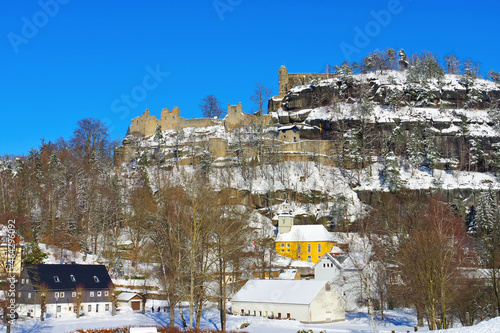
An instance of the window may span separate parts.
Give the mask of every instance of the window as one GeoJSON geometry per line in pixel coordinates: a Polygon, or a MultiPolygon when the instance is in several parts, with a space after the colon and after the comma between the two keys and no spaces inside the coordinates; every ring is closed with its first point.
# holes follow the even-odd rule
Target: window
{"type": "Polygon", "coordinates": [[[318,256],[318,259],[321,259],[321,256],[318,256]]]}
{"type": "Polygon", "coordinates": [[[331,289],[331,287],[329,283],[328,282],[325,286],[325,289],[328,293],[331,289]]]}
{"type": "Polygon", "coordinates": [[[310,262],[312,261],[312,258],[309,254],[307,257],[307,261],[310,262]]]}
{"type": "Polygon", "coordinates": [[[101,297],[102,296],[102,292],[100,291],[98,291],[97,294],[98,297],[101,297]]]}
{"type": "Polygon", "coordinates": [[[61,312],[61,307],[59,304],[57,307],[57,311],[56,309],[57,312],[61,312]]]}
{"type": "Polygon", "coordinates": [[[287,249],[287,252],[290,252],[290,249],[287,249]]]}
{"type": "Polygon", "coordinates": [[[59,292],[55,292],[55,298],[59,298],[59,292]]]}
{"type": "Polygon", "coordinates": [[[28,293],[28,299],[31,299],[31,293],[28,293]]]}
{"type": "Polygon", "coordinates": [[[60,295],[61,298],[64,298],[65,297],[65,293],[63,292],[61,292],[60,295]]]}
{"type": "Polygon", "coordinates": [[[21,292],[18,292],[18,298],[22,297],[21,296],[21,292]]]}
{"type": "Polygon", "coordinates": [[[110,309],[109,305],[110,304],[105,304],[105,311],[109,311],[109,307],[110,309]]]}
{"type": "Polygon", "coordinates": [[[283,243],[281,243],[281,247],[284,247],[286,245],[283,243]]]}
{"type": "Polygon", "coordinates": [[[70,305],[68,309],[71,313],[72,310],[72,307],[70,305]]]}
{"type": "Polygon", "coordinates": [[[99,310],[99,304],[96,304],[96,312],[100,311],[99,310]]]}
{"type": "Polygon", "coordinates": [[[104,296],[109,296],[109,291],[105,291],[104,296]]]}
{"type": "Polygon", "coordinates": [[[70,275],[70,277],[72,282],[76,282],[76,279],[74,275],[70,275]]]}
{"type": "Polygon", "coordinates": [[[29,281],[31,280],[27,279],[26,280],[26,284],[29,284],[29,281]]]}
{"type": "Polygon", "coordinates": [[[21,284],[25,284],[25,279],[22,279],[21,282],[21,284]]]}
{"type": "Polygon", "coordinates": [[[76,297],[76,292],[72,292],[72,297],[76,297]]]}
{"type": "Polygon", "coordinates": [[[55,282],[58,283],[60,282],[60,280],[58,276],[55,276],[53,277],[55,282]]]}
{"type": "Polygon", "coordinates": [[[100,282],[98,277],[96,276],[94,276],[94,280],[97,284],[98,283],[100,282]]]}
{"type": "Polygon", "coordinates": [[[323,263],[323,267],[326,267],[326,265],[327,264],[323,263]]]}
{"type": "Polygon", "coordinates": [[[283,249],[281,249],[281,252],[285,252],[285,250],[283,249]]]}
{"type": "Polygon", "coordinates": [[[287,243],[286,246],[289,247],[290,247],[290,243],[287,243]]]}
{"type": "Polygon", "coordinates": [[[94,297],[94,292],[90,292],[90,297],[94,297]]]}
{"type": "Polygon", "coordinates": [[[91,312],[92,310],[92,306],[90,305],[88,305],[88,312],[91,312]]]}
{"type": "Polygon", "coordinates": [[[318,244],[318,253],[321,253],[321,244],[318,244]]]}
{"type": "Polygon", "coordinates": [[[307,244],[307,252],[310,253],[311,253],[311,244],[307,244]]]}

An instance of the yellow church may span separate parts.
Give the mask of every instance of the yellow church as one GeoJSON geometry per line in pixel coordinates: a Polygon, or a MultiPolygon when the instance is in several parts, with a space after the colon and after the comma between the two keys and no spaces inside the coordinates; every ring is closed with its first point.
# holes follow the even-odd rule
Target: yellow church
{"type": "Polygon", "coordinates": [[[278,234],[275,243],[277,253],[295,260],[310,261],[308,262],[317,263],[325,253],[329,252],[337,243],[334,238],[326,229],[323,225],[291,225],[288,232],[278,234]]]}

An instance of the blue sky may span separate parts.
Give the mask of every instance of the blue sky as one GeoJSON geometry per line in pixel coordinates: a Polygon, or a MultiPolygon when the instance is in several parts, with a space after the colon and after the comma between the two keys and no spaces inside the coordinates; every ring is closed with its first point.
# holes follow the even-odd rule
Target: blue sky
{"type": "Polygon", "coordinates": [[[142,114],[146,108],[159,117],[161,109],[179,106],[184,118],[201,117],[199,104],[204,96],[213,93],[225,106],[242,102],[244,111],[249,112],[256,110],[250,99],[256,82],[260,82],[278,92],[278,67],[285,64],[290,72],[320,72],[326,64],[339,64],[347,58],[357,62],[369,52],[389,47],[406,50],[407,54],[427,50],[438,54],[440,58],[452,50],[461,58],[469,58],[480,62],[483,74],[492,68],[500,72],[500,50],[497,15],[500,5],[495,1],[427,1],[423,0],[345,1],[319,0],[315,1],[207,0],[200,1],[158,0],[131,1],[59,0],[2,1],[0,5],[0,105],[1,111],[0,154],[24,154],[39,146],[41,138],[54,141],[59,137],[70,138],[78,120],[91,117],[99,119],[108,124],[112,138],[123,137],[131,119],[142,114]]]}

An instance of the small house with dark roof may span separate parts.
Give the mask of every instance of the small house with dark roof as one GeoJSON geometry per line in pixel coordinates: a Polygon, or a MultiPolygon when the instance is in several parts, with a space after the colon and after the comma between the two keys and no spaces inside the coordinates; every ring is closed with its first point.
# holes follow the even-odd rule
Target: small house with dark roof
{"type": "Polygon", "coordinates": [[[17,301],[21,309],[20,313],[29,316],[38,316],[41,312],[40,304],[43,296],[46,303],[46,314],[54,316],[70,315],[77,312],[86,314],[97,313],[111,313],[112,307],[112,298],[110,292],[113,285],[105,265],[84,265],[70,264],[66,265],[58,264],[39,264],[37,265],[27,265],[23,270],[19,279],[17,301]],[[81,309],[74,309],[78,303],[81,309]]]}

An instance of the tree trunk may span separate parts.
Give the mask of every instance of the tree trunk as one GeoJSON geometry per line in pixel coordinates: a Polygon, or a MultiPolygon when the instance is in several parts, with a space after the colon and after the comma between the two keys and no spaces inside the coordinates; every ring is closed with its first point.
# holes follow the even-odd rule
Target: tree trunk
{"type": "MultiPolygon", "coordinates": [[[[174,302],[169,302],[169,309],[170,323],[170,327],[175,327],[175,304],[172,303],[174,302]]],[[[182,309],[181,310],[182,312],[182,309]]]]}

